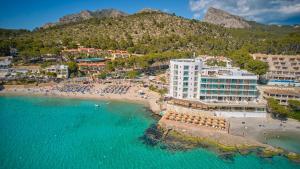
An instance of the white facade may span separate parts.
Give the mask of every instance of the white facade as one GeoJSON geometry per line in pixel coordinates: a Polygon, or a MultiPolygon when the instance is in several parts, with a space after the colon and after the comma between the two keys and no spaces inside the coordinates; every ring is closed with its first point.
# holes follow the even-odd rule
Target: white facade
{"type": "Polygon", "coordinates": [[[258,76],[255,75],[244,70],[232,67],[224,68],[226,67],[204,67],[201,59],[176,59],[170,61],[170,77],[169,96],[176,99],[182,99],[188,101],[197,101],[206,105],[213,105],[214,109],[214,113],[216,116],[229,117],[266,117],[266,104],[258,101],[258,95],[257,84],[258,76]],[[232,102],[235,106],[230,106],[232,102]]]}
{"type": "Polygon", "coordinates": [[[202,68],[202,61],[199,59],[176,59],[170,61],[170,82],[169,95],[172,97],[180,99],[192,99],[196,97],[197,96],[198,88],[199,72],[202,68]]]}
{"type": "Polygon", "coordinates": [[[69,73],[68,70],[68,66],[64,65],[53,65],[51,66],[47,68],[46,67],[46,72],[55,73],[56,73],[58,79],[59,78],[68,78],[69,73]]]}

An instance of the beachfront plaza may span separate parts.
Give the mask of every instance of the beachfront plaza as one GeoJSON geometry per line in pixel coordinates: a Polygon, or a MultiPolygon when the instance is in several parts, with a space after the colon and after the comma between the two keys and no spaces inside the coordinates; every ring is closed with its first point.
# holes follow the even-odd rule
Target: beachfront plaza
{"type": "Polygon", "coordinates": [[[202,59],[179,59],[171,60],[170,65],[170,73],[169,100],[169,104],[177,105],[187,107],[191,109],[204,109],[212,112],[212,115],[228,117],[266,117],[266,102],[260,99],[258,99],[259,93],[257,89],[257,84],[258,76],[244,70],[240,70],[239,68],[231,67],[212,67],[204,65],[201,60],[202,59]]]}

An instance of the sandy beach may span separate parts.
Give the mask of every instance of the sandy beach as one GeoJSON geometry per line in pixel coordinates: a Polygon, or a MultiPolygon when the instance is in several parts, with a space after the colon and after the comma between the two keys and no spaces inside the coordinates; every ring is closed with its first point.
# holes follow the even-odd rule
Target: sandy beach
{"type": "Polygon", "coordinates": [[[14,95],[37,96],[57,97],[68,98],[92,99],[109,100],[113,100],[133,102],[144,104],[149,107],[151,111],[155,113],[159,113],[161,111],[160,106],[158,103],[160,96],[159,94],[148,89],[139,84],[131,83],[125,84],[131,86],[125,94],[105,93],[101,92],[107,87],[113,84],[100,84],[96,83],[88,84],[92,86],[89,92],[62,92],[56,89],[63,86],[66,84],[59,84],[53,83],[51,84],[45,84],[37,86],[31,85],[8,85],[4,86],[4,90],[0,91],[0,95],[14,95]],[[141,90],[143,93],[142,95],[140,94],[141,90]]]}

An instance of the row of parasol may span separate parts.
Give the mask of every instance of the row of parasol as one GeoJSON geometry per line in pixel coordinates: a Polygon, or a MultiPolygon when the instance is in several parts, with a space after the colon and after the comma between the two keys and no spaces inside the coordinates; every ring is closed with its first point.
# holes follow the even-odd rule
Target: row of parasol
{"type": "Polygon", "coordinates": [[[223,130],[227,129],[226,128],[226,120],[221,118],[208,117],[204,117],[196,115],[191,115],[187,114],[170,112],[171,113],[166,114],[165,120],[171,120],[186,123],[188,123],[201,126],[211,127],[223,130]]]}

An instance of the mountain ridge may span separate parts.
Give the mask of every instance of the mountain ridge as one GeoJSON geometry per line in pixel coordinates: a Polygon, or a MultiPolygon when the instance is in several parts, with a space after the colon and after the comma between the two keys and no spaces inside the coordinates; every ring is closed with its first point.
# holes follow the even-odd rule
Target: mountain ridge
{"type": "Polygon", "coordinates": [[[17,48],[21,56],[25,58],[29,58],[51,53],[58,54],[64,48],[77,48],[79,44],[81,46],[105,49],[116,49],[127,50],[131,53],[143,54],[152,53],[159,53],[172,50],[194,52],[205,54],[218,55],[225,55],[229,52],[240,49],[246,49],[252,52],[279,54],[296,54],[300,53],[300,28],[296,28],[289,26],[266,26],[257,24],[248,29],[231,29],[193,19],[184,18],[180,16],[159,11],[159,12],[148,10],[121,17],[110,17],[98,18],[94,17],[76,22],[72,22],[64,24],[58,24],[47,29],[36,29],[30,32],[25,32],[15,33],[15,31],[6,30],[0,31],[3,32],[0,43],[0,55],[8,55],[10,47],[17,48]]]}
{"type": "Polygon", "coordinates": [[[40,27],[45,29],[54,26],[62,24],[64,24],[78,22],[94,18],[99,18],[97,19],[106,18],[113,18],[125,16],[128,16],[128,14],[122,11],[110,8],[111,9],[105,9],[92,11],[88,10],[83,10],[78,13],[76,13],[65,15],[60,18],[59,17],[59,21],[54,23],[47,23],[40,27]]]}
{"type": "Polygon", "coordinates": [[[204,17],[203,21],[206,22],[213,24],[222,26],[228,28],[251,28],[251,26],[248,21],[241,17],[236,15],[231,14],[223,10],[211,7],[210,7],[204,17]]]}

